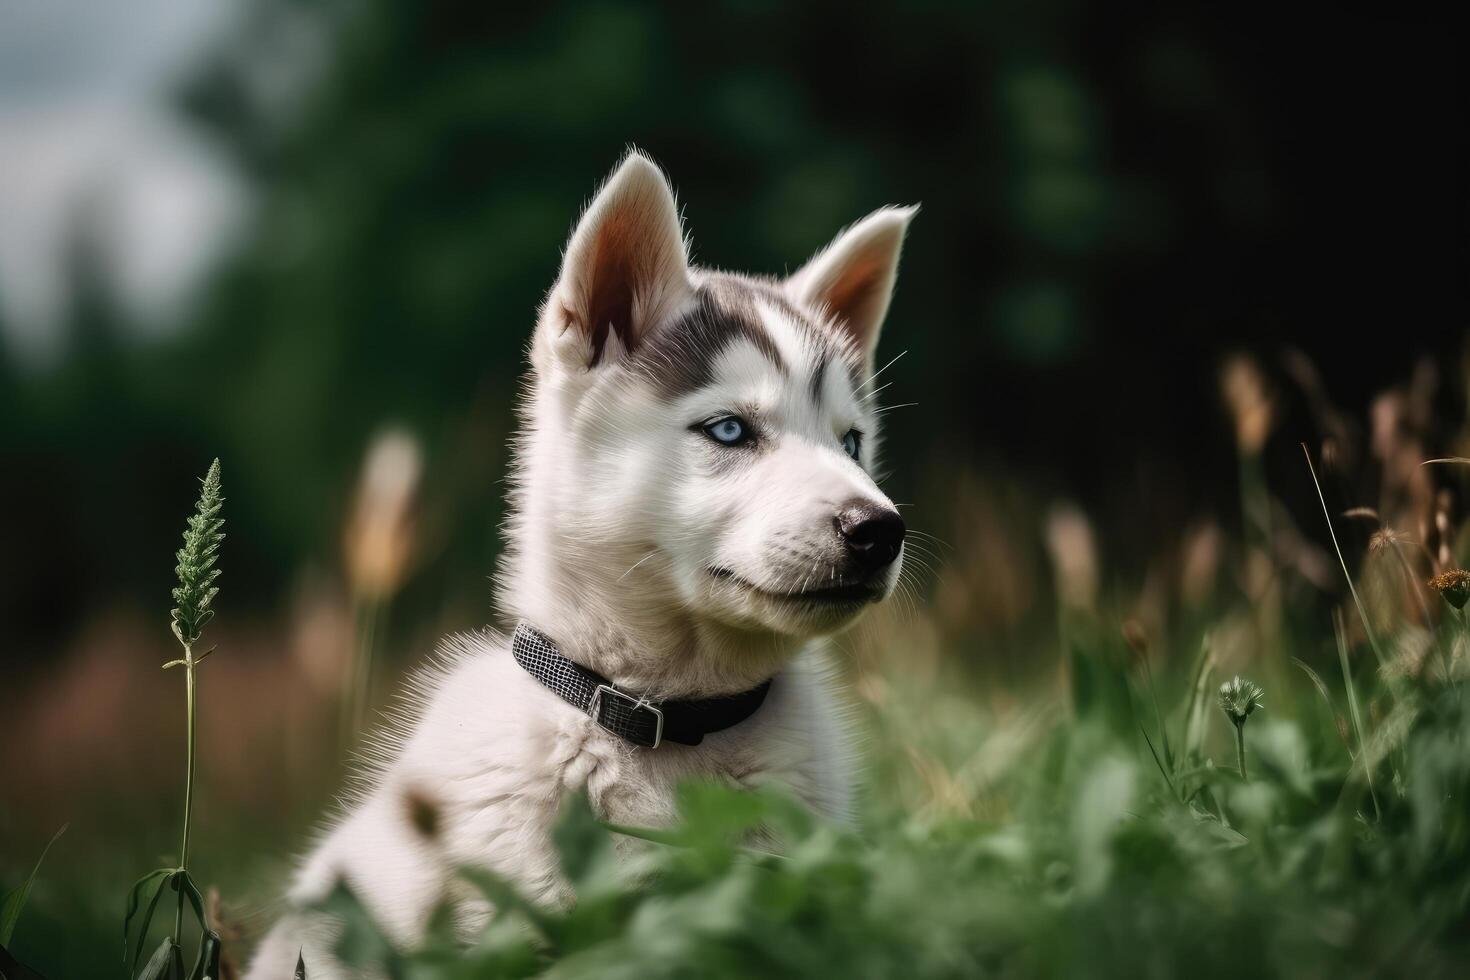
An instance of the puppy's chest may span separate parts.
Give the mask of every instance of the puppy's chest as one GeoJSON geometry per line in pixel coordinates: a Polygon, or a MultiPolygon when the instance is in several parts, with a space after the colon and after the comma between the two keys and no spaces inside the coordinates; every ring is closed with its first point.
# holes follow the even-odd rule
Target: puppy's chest
{"type": "Polygon", "coordinates": [[[707,744],[692,751],[680,747],[672,750],[618,750],[603,756],[587,773],[586,788],[591,804],[604,820],[635,826],[666,826],[677,821],[679,785],[694,780],[713,782],[741,788],[751,788],[773,782],[784,784],[801,796],[802,766],[779,766],[767,746],[742,740],[731,744],[707,744]]]}

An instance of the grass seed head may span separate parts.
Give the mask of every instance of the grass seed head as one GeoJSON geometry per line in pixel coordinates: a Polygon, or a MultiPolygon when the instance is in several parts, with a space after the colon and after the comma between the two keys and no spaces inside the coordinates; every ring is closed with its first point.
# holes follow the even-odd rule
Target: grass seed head
{"type": "Polygon", "coordinates": [[[1243,455],[1255,455],[1260,453],[1273,427],[1275,412],[1273,400],[1266,378],[1254,359],[1245,355],[1235,355],[1225,362],[1220,373],[1220,391],[1234,421],[1238,449],[1243,455]]]}
{"type": "Polygon", "coordinates": [[[395,593],[404,579],[415,544],[415,501],[423,466],[422,448],[416,438],[402,430],[390,429],[376,437],[366,455],[351,519],[345,537],[346,563],[354,592],[360,596],[381,600],[395,593]]]}
{"type": "Polygon", "coordinates": [[[1370,536],[1368,548],[1371,554],[1377,554],[1397,547],[1401,544],[1413,541],[1409,537],[1390,526],[1384,525],[1370,536]]]}
{"type": "Polygon", "coordinates": [[[219,460],[215,458],[204,478],[194,512],[187,520],[183,546],[176,554],[176,573],[179,584],[171,591],[176,607],[171,610],[173,630],[181,643],[191,644],[197,641],[203,628],[213,616],[212,602],[219,590],[213,584],[222,572],[216,565],[220,546],[225,536],[222,532],[224,521],[219,515],[222,503],[219,460]]]}

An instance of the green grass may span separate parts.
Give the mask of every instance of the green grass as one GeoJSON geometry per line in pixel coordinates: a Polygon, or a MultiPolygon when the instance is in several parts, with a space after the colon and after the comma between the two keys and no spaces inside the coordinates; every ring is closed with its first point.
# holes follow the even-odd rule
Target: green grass
{"type": "MultiPolygon", "coordinates": [[[[1060,682],[1042,672],[1021,691],[998,692],[958,666],[915,671],[901,648],[868,667],[862,714],[868,768],[855,824],[843,828],[814,820],[783,798],[697,785],[684,789],[682,824],[658,834],[600,826],[580,799],[569,797],[557,839],[580,900],[567,911],[537,910],[482,873],[466,876],[506,912],[468,944],[442,923],[424,949],[406,955],[389,949],[349,894],[337,893],[329,904],[349,921],[343,955],[402,978],[826,976],[1285,976],[1460,975],[1470,949],[1470,692],[1444,672],[1444,659],[1410,654],[1423,628],[1403,622],[1380,637],[1387,657],[1402,649],[1404,662],[1381,664],[1337,616],[1303,614],[1280,626],[1244,673],[1263,682],[1265,701],[1243,728],[1249,782],[1238,774],[1236,727],[1217,699],[1224,672],[1210,640],[1243,610],[1223,607],[1175,643],[1198,654],[1153,662],[1102,617],[1070,616],[1059,633],[1060,682]],[[630,832],[644,837],[631,864],[614,861],[612,849],[630,832]]],[[[32,926],[60,941],[71,929],[85,936],[117,925],[41,908],[32,926]]],[[[1459,621],[1445,617],[1438,637],[1460,676],[1467,660],[1459,621]]],[[[227,891],[250,879],[248,854],[217,855],[227,891]]],[[[231,950],[242,960],[248,937],[231,950]]]]}
{"type": "MultiPolygon", "coordinates": [[[[1325,604],[1281,573],[1254,598],[1219,591],[1205,608],[1180,606],[1163,637],[1089,608],[1068,607],[1054,628],[1027,637],[1033,670],[999,683],[954,636],[946,636],[922,607],[879,626],[849,663],[867,766],[854,821],[841,827],[815,819],[782,795],[695,784],[682,789],[680,822],[659,830],[601,826],[580,797],[567,798],[556,838],[579,900],[568,910],[539,909],[487,874],[466,868],[464,881],[502,911],[481,933],[465,936],[446,907],[422,949],[393,950],[349,892],[338,890],[327,905],[346,922],[340,956],[402,980],[539,977],[1380,976],[1461,976],[1470,955],[1470,640],[1457,610],[1470,586],[1446,572],[1432,589],[1413,574],[1375,579],[1366,559],[1361,584],[1347,578],[1344,602],[1325,604]]],[[[54,976],[126,975],[116,958],[129,860],[171,845],[173,819],[144,833],[123,826],[120,814],[84,814],[36,877],[3,905],[16,956],[54,976]]],[[[226,914],[195,912],[204,938],[224,934],[224,961],[242,962],[264,919],[242,924],[230,914],[276,892],[258,869],[300,841],[305,826],[262,826],[216,811],[206,820],[189,876],[172,865],[153,874],[151,899],[174,900],[175,930],[156,948],[179,959],[179,897],[201,901],[194,879],[221,886],[226,914]]],[[[206,610],[213,566],[202,560],[188,578],[206,610]]],[[[146,925],[133,944],[147,960],[146,925]]]]}
{"type": "Polygon", "coordinates": [[[564,913],[536,909],[484,875],[467,875],[505,913],[467,947],[444,925],[425,949],[408,956],[391,953],[348,893],[338,893],[329,905],[352,922],[342,948],[346,957],[387,966],[390,977],[410,977],[977,976],[1460,976],[1470,952],[1470,700],[1464,687],[1425,673],[1394,695],[1358,655],[1357,694],[1302,671],[1284,671],[1244,730],[1250,781],[1237,772],[1235,726],[1217,702],[1206,655],[1160,703],[1151,678],[1100,631],[1071,645],[1069,705],[1030,707],[1002,721],[977,708],[973,695],[946,684],[909,688],[892,678],[883,711],[871,714],[875,768],[857,827],[840,828],[814,820],[777,795],[754,796],[715,786],[686,786],[680,826],[644,837],[631,868],[620,869],[612,854],[618,829],[600,827],[581,800],[569,798],[558,839],[580,901],[564,913]],[[1334,714],[1361,698],[1379,720],[1349,746],[1337,733],[1334,714]],[[927,772],[929,805],[916,807],[915,769],[927,772]],[[1382,778],[1381,811],[1375,813],[1367,775],[1377,769],[1382,778]]]}

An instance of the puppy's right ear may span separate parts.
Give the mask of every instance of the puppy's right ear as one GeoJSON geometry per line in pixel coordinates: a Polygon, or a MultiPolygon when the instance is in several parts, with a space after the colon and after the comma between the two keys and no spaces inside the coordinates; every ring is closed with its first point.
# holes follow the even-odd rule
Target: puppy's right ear
{"type": "Polygon", "coordinates": [[[650,329],[684,302],[691,293],[686,247],[672,189],[656,164],[635,149],[618,166],[587,208],[568,242],[558,282],[551,292],[542,320],[556,358],[568,367],[590,368],[613,361],[636,348],[650,329]]]}

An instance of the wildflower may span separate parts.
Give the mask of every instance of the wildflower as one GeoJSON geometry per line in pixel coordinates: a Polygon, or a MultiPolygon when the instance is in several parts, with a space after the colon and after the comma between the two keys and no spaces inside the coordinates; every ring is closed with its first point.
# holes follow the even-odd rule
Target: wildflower
{"type": "Polygon", "coordinates": [[[1247,778],[1246,771],[1244,739],[1245,722],[1252,713],[1263,706],[1263,690],[1257,685],[1236,675],[1231,681],[1223,683],[1219,690],[1219,705],[1236,728],[1236,741],[1239,769],[1243,781],[1247,778]]]}
{"type": "Polygon", "coordinates": [[[1244,725],[1245,721],[1254,711],[1263,706],[1263,690],[1254,683],[1236,676],[1233,680],[1222,684],[1219,690],[1219,702],[1222,709],[1237,727],[1244,725]]]}
{"type": "Polygon", "coordinates": [[[1453,569],[1442,573],[1429,580],[1428,586],[1438,592],[1455,610],[1463,609],[1470,597],[1470,573],[1462,569],[1453,569]]]}

